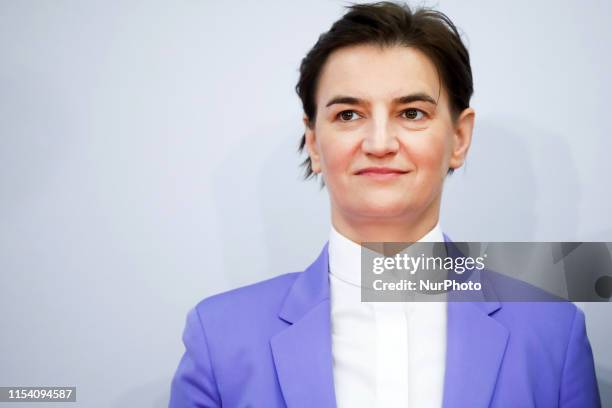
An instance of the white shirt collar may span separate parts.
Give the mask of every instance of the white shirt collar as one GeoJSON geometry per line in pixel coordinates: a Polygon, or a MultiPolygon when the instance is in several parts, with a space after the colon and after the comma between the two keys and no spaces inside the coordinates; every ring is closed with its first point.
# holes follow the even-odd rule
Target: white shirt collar
{"type": "MultiPolygon", "coordinates": [[[[361,246],[338,232],[332,224],[330,232],[328,249],[329,269],[330,273],[339,279],[360,287],[361,279],[361,246]]],[[[416,242],[445,242],[444,236],[438,221],[434,228],[416,242]]]]}

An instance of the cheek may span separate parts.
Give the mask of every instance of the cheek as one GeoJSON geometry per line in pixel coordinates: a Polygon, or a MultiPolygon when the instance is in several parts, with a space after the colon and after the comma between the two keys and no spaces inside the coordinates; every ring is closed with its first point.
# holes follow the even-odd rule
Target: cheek
{"type": "Polygon", "coordinates": [[[321,147],[321,156],[322,166],[328,177],[331,178],[337,177],[350,170],[350,165],[354,154],[355,148],[354,144],[347,138],[343,139],[339,138],[324,138],[321,147]]]}
{"type": "Polygon", "coordinates": [[[448,168],[449,154],[449,145],[450,137],[444,132],[437,132],[435,133],[415,135],[412,139],[409,144],[410,157],[416,167],[418,172],[430,174],[433,173],[437,174],[441,170],[448,168]]]}

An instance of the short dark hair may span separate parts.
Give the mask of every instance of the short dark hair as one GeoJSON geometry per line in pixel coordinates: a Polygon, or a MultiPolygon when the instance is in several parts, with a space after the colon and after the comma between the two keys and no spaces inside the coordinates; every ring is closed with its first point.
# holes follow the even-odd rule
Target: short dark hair
{"type": "MultiPolygon", "coordinates": [[[[469,102],[473,92],[473,81],[469,54],[455,25],[444,13],[425,7],[420,7],[413,10],[406,4],[385,1],[369,4],[353,4],[346,7],[350,10],[332,25],[329,31],[321,34],[317,42],[302,60],[299,71],[300,76],[295,89],[302,103],[309,127],[313,127],[316,120],[316,110],[315,95],[321,71],[329,55],[337,49],[354,45],[367,44],[382,46],[401,45],[417,49],[425,54],[434,64],[449,96],[451,114],[454,121],[462,111],[469,107],[469,102]]],[[[312,169],[311,158],[307,157],[300,165],[305,168],[304,180],[316,176],[312,169]]],[[[298,152],[303,152],[306,142],[305,133],[299,145],[298,152]]],[[[325,184],[321,178],[321,188],[325,184]]]]}

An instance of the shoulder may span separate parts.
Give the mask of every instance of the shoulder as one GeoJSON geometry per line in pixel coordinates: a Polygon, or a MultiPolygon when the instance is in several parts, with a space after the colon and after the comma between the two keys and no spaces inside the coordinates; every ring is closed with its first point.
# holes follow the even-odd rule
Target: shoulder
{"type": "MultiPolygon", "coordinates": [[[[564,402],[575,401],[579,406],[592,407],[600,406],[592,351],[586,329],[584,312],[573,303],[566,301],[557,301],[553,302],[502,302],[502,306],[492,317],[509,329],[509,340],[506,353],[510,354],[512,358],[506,358],[509,373],[514,372],[530,373],[536,387],[543,390],[554,389],[559,400],[564,402]]],[[[516,386],[521,381],[513,379],[516,386]]]]}
{"type": "Polygon", "coordinates": [[[559,378],[571,342],[578,337],[586,338],[584,313],[573,303],[553,296],[532,286],[503,276],[503,289],[497,286],[498,293],[506,292],[500,297],[514,301],[502,300],[500,309],[491,316],[508,329],[510,335],[509,347],[513,353],[522,354],[540,366],[539,370],[544,373],[543,363],[547,362],[551,378],[559,378]]]}
{"type": "Polygon", "coordinates": [[[211,330],[227,331],[242,325],[242,327],[253,327],[256,323],[260,327],[278,320],[278,313],[289,290],[297,277],[301,272],[290,272],[268,279],[233,289],[204,298],[195,305],[192,312],[197,314],[203,326],[211,330]]]}
{"type": "Polygon", "coordinates": [[[245,312],[279,306],[287,292],[297,277],[302,272],[290,272],[275,277],[250,284],[216,294],[205,298],[198,302],[195,308],[198,312],[202,312],[205,314],[213,313],[216,311],[221,311],[226,314],[234,312],[245,312]]]}
{"type": "Polygon", "coordinates": [[[527,334],[544,338],[568,339],[576,319],[582,318],[584,321],[584,315],[578,307],[573,303],[549,293],[541,289],[523,281],[497,273],[491,272],[486,276],[493,284],[495,292],[502,306],[495,316],[497,320],[516,331],[523,331],[527,334]]]}
{"type": "Polygon", "coordinates": [[[577,319],[584,321],[584,314],[577,306],[572,303],[567,301],[547,302],[502,302],[502,308],[496,313],[495,318],[511,329],[525,333],[527,335],[540,337],[543,339],[568,339],[575,323],[577,319]]]}

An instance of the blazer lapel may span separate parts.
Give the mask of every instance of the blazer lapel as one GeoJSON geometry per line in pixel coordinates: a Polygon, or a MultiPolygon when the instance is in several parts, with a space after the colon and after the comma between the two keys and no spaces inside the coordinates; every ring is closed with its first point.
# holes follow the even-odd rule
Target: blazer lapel
{"type": "Polygon", "coordinates": [[[488,407],[495,387],[499,369],[503,359],[508,339],[508,330],[489,316],[483,309],[475,304],[467,302],[452,302],[448,302],[448,328],[446,366],[444,385],[444,407],[467,407],[471,408],[488,407]]]}
{"type": "Polygon", "coordinates": [[[326,243],[317,259],[303,272],[297,277],[280,310],[279,317],[291,325],[270,339],[274,362],[283,396],[288,407],[336,407],[333,377],[328,267],[328,243],[326,243]]]}
{"type": "MultiPolygon", "coordinates": [[[[502,307],[492,289],[483,283],[483,291],[468,298],[462,293],[451,293],[447,306],[447,348],[443,403],[444,408],[457,407],[467,407],[471,408],[488,407],[494,391],[500,367],[504,357],[509,335],[508,329],[490,316],[502,307]],[[457,300],[453,301],[452,297],[457,294],[457,300]],[[465,301],[471,298],[475,301],[465,301]]],[[[445,239],[450,256],[455,256],[457,252],[451,240],[445,234],[445,239]]],[[[481,274],[475,274],[471,280],[476,281],[486,282],[481,274]]]]}

